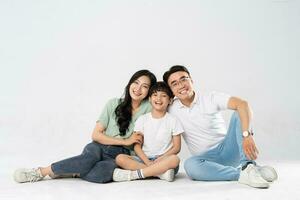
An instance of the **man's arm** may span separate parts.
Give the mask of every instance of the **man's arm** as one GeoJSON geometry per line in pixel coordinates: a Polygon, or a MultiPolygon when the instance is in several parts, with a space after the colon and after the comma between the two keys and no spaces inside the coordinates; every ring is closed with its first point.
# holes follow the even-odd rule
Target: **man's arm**
{"type": "MultiPolygon", "coordinates": [[[[229,100],[228,104],[228,108],[234,110],[235,110],[238,112],[240,119],[242,128],[242,132],[244,131],[248,131],[250,127],[250,122],[252,117],[252,113],[247,101],[241,99],[237,97],[231,97],[229,100]]],[[[249,137],[244,137],[243,140],[243,146],[244,152],[246,155],[248,159],[255,160],[257,157],[258,151],[257,149],[253,138],[252,135],[247,136],[249,137]]]]}

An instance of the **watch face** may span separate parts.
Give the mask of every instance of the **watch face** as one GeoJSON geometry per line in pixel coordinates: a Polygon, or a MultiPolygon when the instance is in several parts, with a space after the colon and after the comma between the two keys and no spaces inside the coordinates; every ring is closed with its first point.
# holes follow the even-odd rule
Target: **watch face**
{"type": "Polygon", "coordinates": [[[249,132],[247,131],[245,131],[241,134],[243,134],[243,137],[245,137],[249,136],[249,132]]]}

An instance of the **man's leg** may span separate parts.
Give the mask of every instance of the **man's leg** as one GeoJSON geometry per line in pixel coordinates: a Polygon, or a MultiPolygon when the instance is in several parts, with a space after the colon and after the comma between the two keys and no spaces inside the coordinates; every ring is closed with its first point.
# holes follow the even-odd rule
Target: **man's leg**
{"type": "Polygon", "coordinates": [[[251,163],[255,163],[254,161],[247,159],[247,158],[244,152],[242,144],[243,142],[242,131],[241,124],[239,116],[237,112],[234,112],[232,115],[227,133],[224,140],[218,147],[220,150],[220,156],[222,159],[220,164],[233,166],[236,167],[241,167],[250,162],[251,163]]]}
{"type": "Polygon", "coordinates": [[[227,166],[220,164],[217,161],[219,160],[207,157],[207,155],[196,155],[198,156],[193,156],[186,160],[184,164],[184,167],[187,174],[190,178],[194,180],[213,181],[223,181],[238,180],[240,171],[236,168],[231,166],[227,166]]]}
{"type": "Polygon", "coordinates": [[[242,165],[249,162],[244,153],[242,147],[242,132],[239,117],[237,112],[234,112],[232,116],[227,134],[222,142],[218,146],[211,150],[201,155],[194,156],[185,161],[185,169],[188,176],[195,180],[217,181],[232,180],[238,180],[240,172],[240,168],[235,167],[240,164],[242,165]]]}

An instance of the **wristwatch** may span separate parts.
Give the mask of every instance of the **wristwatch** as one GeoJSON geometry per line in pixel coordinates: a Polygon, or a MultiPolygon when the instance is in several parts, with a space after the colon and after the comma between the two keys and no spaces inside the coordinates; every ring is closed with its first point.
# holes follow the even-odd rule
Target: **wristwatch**
{"type": "Polygon", "coordinates": [[[253,135],[253,132],[248,130],[247,131],[243,131],[242,134],[243,138],[245,138],[251,135],[253,135]]]}

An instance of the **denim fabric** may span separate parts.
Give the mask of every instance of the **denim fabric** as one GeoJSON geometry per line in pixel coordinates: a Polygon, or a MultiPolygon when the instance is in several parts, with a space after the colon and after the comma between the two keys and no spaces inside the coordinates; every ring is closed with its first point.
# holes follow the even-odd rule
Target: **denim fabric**
{"type": "Polygon", "coordinates": [[[194,180],[217,181],[238,180],[240,173],[241,167],[248,162],[254,162],[247,159],[244,153],[242,145],[242,131],[240,119],[238,113],[234,112],[232,116],[227,134],[222,142],[214,148],[202,154],[193,156],[186,160],[184,164],[185,171],[190,178],[194,180]]]}
{"type": "Polygon", "coordinates": [[[90,182],[103,183],[111,182],[113,173],[114,170],[117,166],[114,159],[117,155],[121,154],[125,154],[129,155],[130,151],[121,146],[104,145],[96,142],[91,142],[85,146],[84,151],[80,155],[63,160],[56,162],[51,165],[52,170],[55,175],[79,174],[81,178],[85,180],[90,182]]]}

